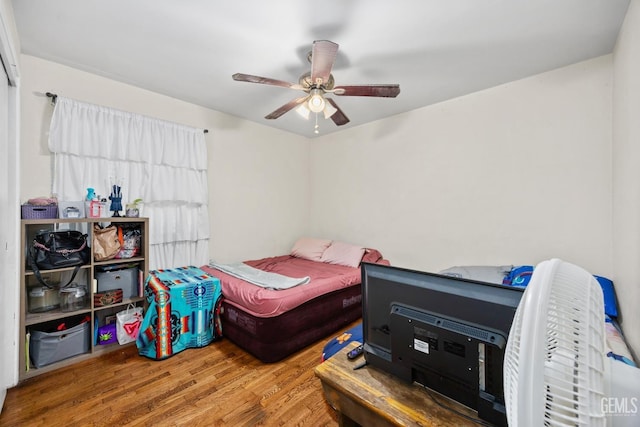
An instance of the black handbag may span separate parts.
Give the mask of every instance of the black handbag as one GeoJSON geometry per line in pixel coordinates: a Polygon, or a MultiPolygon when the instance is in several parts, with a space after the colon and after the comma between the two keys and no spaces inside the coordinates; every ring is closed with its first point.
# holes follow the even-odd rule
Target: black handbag
{"type": "Polygon", "coordinates": [[[34,258],[35,263],[39,269],[46,270],[69,267],[86,264],[90,258],[90,250],[87,244],[87,235],[75,230],[68,230],[64,231],[58,231],[42,232],[36,235],[33,242],[34,258]]]}
{"type": "Polygon", "coordinates": [[[70,283],[75,276],[81,265],[88,263],[90,259],[90,249],[87,243],[87,235],[75,230],[67,230],[65,231],[50,231],[38,233],[35,237],[29,255],[31,267],[38,280],[47,286],[49,286],[42,278],[39,270],[49,270],[70,267],[75,267],[70,283]]]}

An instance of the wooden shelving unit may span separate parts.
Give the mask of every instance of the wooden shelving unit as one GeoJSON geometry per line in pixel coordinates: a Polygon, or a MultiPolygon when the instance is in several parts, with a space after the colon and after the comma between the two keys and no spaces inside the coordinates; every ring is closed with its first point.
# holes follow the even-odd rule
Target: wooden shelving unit
{"type": "MultiPolygon", "coordinates": [[[[139,286],[139,295],[127,298],[119,303],[101,307],[94,307],[93,298],[95,290],[94,281],[100,267],[109,266],[117,267],[136,264],[139,270],[139,280],[143,280],[148,276],[149,270],[148,256],[149,252],[148,225],[148,218],[110,217],[105,218],[41,219],[22,219],[21,224],[21,244],[24,252],[21,261],[20,333],[24,341],[20,344],[19,367],[19,377],[21,381],[47,372],[121,348],[120,344],[96,345],[96,325],[101,326],[107,317],[125,309],[131,303],[138,305],[145,305],[142,283],[139,286]],[[86,286],[88,301],[86,308],[70,312],[64,312],[57,308],[49,311],[29,312],[29,288],[40,285],[28,262],[28,250],[36,234],[42,231],[77,230],[89,235],[87,240],[91,246],[94,223],[123,225],[127,224],[137,226],[140,231],[140,255],[132,258],[114,259],[106,261],[95,261],[92,250],[90,262],[81,267],[73,282],[86,286]],[[29,359],[27,338],[32,330],[39,330],[38,327],[57,322],[70,321],[82,315],[90,317],[90,344],[87,352],[43,366],[36,368],[29,359]]],[[[44,277],[65,284],[75,268],[71,267],[53,270],[39,270],[44,277]]]]}

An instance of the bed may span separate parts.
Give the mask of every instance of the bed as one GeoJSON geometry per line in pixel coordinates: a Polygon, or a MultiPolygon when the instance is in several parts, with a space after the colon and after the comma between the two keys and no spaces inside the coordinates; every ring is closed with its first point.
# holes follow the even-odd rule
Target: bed
{"type": "MultiPolygon", "coordinates": [[[[615,291],[613,282],[606,277],[593,275],[602,288],[603,294],[605,318],[605,347],[607,356],[623,363],[633,366],[637,365],[623,335],[621,326],[618,321],[619,316],[615,291]]],[[[534,270],[534,265],[502,265],[500,266],[456,266],[440,271],[440,274],[512,286],[524,287],[528,285],[534,270]]]]}
{"type": "Polygon", "coordinates": [[[200,268],[211,275],[220,279],[223,293],[222,314],[223,336],[265,363],[276,362],[305,347],[327,336],[361,317],[361,282],[360,261],[389,264],[378,250],[325,239],[302,238],[297,241],[289,254],[242,262],[240,267],[248,267],[273,275],[279,275],[300,280],[300,284],[281,289],[250,283],[225,265],[211,263],[200,268]]]}

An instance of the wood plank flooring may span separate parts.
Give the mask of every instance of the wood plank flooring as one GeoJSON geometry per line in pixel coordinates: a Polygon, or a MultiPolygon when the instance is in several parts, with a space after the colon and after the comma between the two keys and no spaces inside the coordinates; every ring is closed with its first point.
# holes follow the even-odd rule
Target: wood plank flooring
{"type": "Polygon", "coordinates": [[[337,426],[336,412],[325,402],[320,381],[314,374],[314,367],[319,364],[323,346],[335,333],[278,363],[264,364],[225,338],[203,348],[189,349],[163,361],[155,361],[138,355],[135,346],[125,347],[117,351],[30,379],[9,390],[0,417],[0,426],[236,426],[337,426]]]}

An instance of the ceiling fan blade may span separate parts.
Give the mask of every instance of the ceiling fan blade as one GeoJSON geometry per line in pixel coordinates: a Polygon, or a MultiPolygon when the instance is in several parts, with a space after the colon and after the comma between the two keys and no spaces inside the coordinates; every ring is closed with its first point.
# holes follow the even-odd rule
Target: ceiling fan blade
{"type": "Polygon", "coordinates": [[[305,90],[301,85],[275,79],[258,76],[251,75],[240,73],[232,74],[232,78],[237,81],[256,83],[276,86],[294,89],[305,90]]]}
{"type": "Polygon", "coordinates": [[[308,96],[304,96],[290,101],[266,116],[265,115],[265,119],[276,119],[294,108],[308,99],[308,96]]]}
{"type": "Polygon", "coordinates": [[[331,118],[337,126],[340,126],[349,123],[350,120],[348,118],[344,113],[338,106],[333,99],[326,97],[325,96],[325,100],[329,102],[337,111],[331,116],[331,118]]]}
{"type": "Polygon", "coordinates": [[[311,59],[311,78],[312,84],[322,85],[328,82],[338,49],[338,44],[332,42],[327,40],[316,40],[313,44],[311,59]]]}
{"type": "Polygon", "coordinates": [[[362,85],[340,86],[333,89],[333,94],[340,96],[361,96],[384,97],[396,97],[400,92],[400,88],[398,84],[390,84],[386,85],[383,84],[379,85],[362,85]]]}

